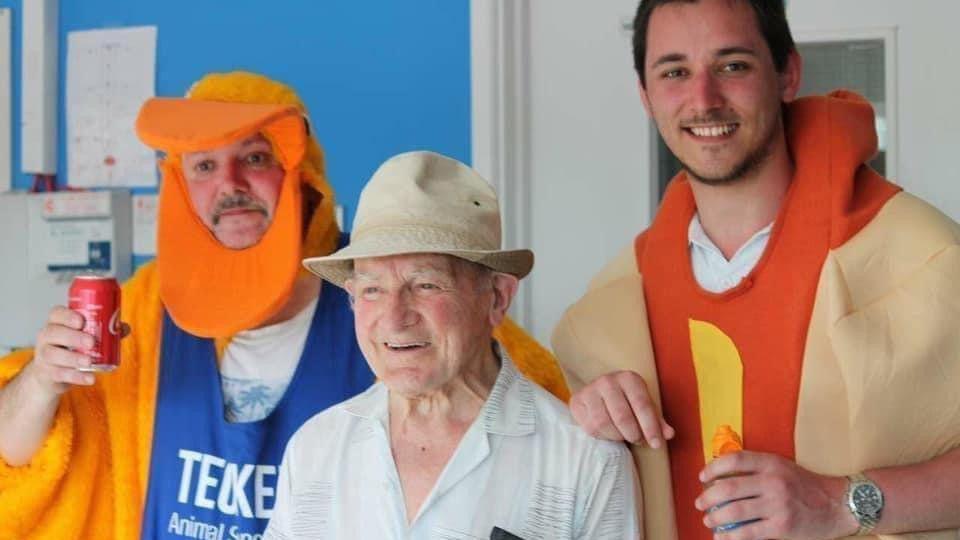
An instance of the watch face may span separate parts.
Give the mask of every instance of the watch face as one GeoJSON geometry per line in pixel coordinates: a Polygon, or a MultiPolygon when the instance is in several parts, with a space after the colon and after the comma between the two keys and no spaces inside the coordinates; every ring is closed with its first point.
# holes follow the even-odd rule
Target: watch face
{"type": "Polygon", "coordinates": [[[852,496],[853,502],[858,512],[867,515],[877,515],[883,506],[882,496],[879,490],[871,484],[860,484],[855,486],[852,496]]]}

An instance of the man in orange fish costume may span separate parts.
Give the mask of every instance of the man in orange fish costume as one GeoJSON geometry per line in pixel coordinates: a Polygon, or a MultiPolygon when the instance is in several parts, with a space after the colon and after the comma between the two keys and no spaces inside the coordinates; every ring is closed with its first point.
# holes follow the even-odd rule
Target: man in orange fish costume
{"type": "Polygon", "coordinates": [[[936,210],[877,174],[865,164],[877,151],[873,111],[865,99],[846,91],[795,100],[802,68],[780,0],[641,0],[634,23],[634,56],[643,104],[684,169],[671,182],[651,226],[593,280],[587,293],[565,313],[553,336],[554,350],[575,392],[569,405],[585,429],[604,438],[631,441],[642,485],[646,537],[652,539],[807,539],[870,535],[886,538],[956,539],[960,525],[960,330],[960,226],[936,210]],[[741,434],[745,450],[712,459],[710,440],[720,425],[741,434]]]}
{"type": "MultiPolygon", "coordinates": [[[[55,307],[33,350],[18,351],[0,363],[0,539],[44,538],[256,538],[262,533],[273,508],[278,467],[286,441],[306,418],[367,388],[374,379],[356,344],[348,297],[301,268],[302,258],[332,253],[344,240],[335,221],[333,193],[325,176],[323,154],[313,134],[303,102],[290,87],[254,73],[208,74],[191,88],[186,98],[153,98],[142,106],[136,132],[145,143],[163,152],[157,260],[142,267],[123,287],[122,316],[131,333],[122,340],[121,365],[113,374],[96,376],[75,369],[89,366],[90,358],[71,350],[89,345],[77,312],[55,307]]],[[[509,320],[495,331],[521,369],[563,399],[568,398],[559,369],[550,355],[509,320]]]]}

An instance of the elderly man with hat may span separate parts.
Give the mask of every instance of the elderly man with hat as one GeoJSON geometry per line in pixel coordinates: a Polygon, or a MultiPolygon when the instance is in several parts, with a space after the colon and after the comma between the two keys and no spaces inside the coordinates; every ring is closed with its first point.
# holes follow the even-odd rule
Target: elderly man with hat
{"type": "MultiPolygon", "coordinates": [[[[183,99],[155,98],[142,106],[136,132],[149,145],[163,152],[157,261],[140,269],[123,287],[122,317],[132,330],[123,341],[119,370],[99,378],[82,371],[92,360],[74,350],[88,346],[78,313],[55,307],[33,350],[18,352],[0,364],[0,538],[256,538],[263,532],[274,505],[278,465],[288,438],[308,417],[367,388],[374,381],[352,334],[353,316],[345,293],[323,283],[300,266],[301,258],[332,253],[341,241],[321,150],[309,129],[305,108],[293,89],[259,75],[239,72],[204,76],[183,99]]],[[[499,329],[535,373],[551,373],[552,359],[514,325],[499,329]]]]}
{"type": "Polygon", "coordinates": [[[532,269],[533,253],[527,250],[500,250],[500,216],[497,197],[488,183],[464,164],[431,152],[412,152],[393,157],[378,169],[361,194],[350,245],[328,256],[305,259],[305,267],[348,292],[354,307],[356,338],[379,382],[360,395],[314,416],[290,439],[281,468],[275,510],[265,536],[274,539],[323,538],[637,538],[635,478],[629,453],[623,445],[591,438],[574,424],[564,404],[520,374],[493,332],[504,318],[521,279],[532,269]]]}

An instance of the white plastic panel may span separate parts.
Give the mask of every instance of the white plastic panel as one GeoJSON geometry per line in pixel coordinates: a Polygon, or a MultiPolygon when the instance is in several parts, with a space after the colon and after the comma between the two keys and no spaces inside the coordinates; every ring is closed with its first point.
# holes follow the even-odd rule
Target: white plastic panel
{"type": "Polygon", "coordinates": [[[21,81],[21,151],[22,171],[28,173],[55,174],[57,166],[57,99],[58,75],[58,0],[29,0],[23,2],[21,81]]]}
{"type": "Polygon", "coordinates": [[[73,276],[88,270],[115,275],[121,282],[131,274],[131,199],[128,191],[103,191],[95,192],[36,194],[11,193],[0,195],[0,281],[0,348],[31,346],[51,307],[65,304],[69,285],[73,276]]]}
{"type": "Polygon", "coordinates": [[[8,191],[12,188],[12,130],[11,101],[12,79],[11,52],[12,48],[11,33],[11,9],[0,9],[0,193],[8,191]]]}

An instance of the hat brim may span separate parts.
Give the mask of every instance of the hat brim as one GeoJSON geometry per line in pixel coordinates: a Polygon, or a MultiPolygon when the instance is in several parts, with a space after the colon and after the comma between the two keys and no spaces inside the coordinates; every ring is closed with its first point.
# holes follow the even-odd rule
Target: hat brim
{"type": "Polygon", "coordinates": [[[483,250],[455,249],[439,245],[431,246],[416,242],[405,241],[401,238],[388,245],[363,242],[353,243],[328,256],[307,258],[303,262],[304,267],[316,275],[342,288],[353,272],[353,262],[358,259],[418,254],[434,254],[449,255],[485,266],[495,271],[514,275],[520,280],[531,272],[534,261],[533,252],[525,249],[509,250],[483,250]]]}
{"type": "Polygon", "coordinates": [[[188,98],[150,98],[142,107],[136,121],[136,131],[143,142],[153,148],[167,152],[178,153],[201,151],[217,148],[253,134],[285,117],[297,118],[295,129],[304,129],[301,113],[293,105],[257,104],[195,100],[188,98]]]}

